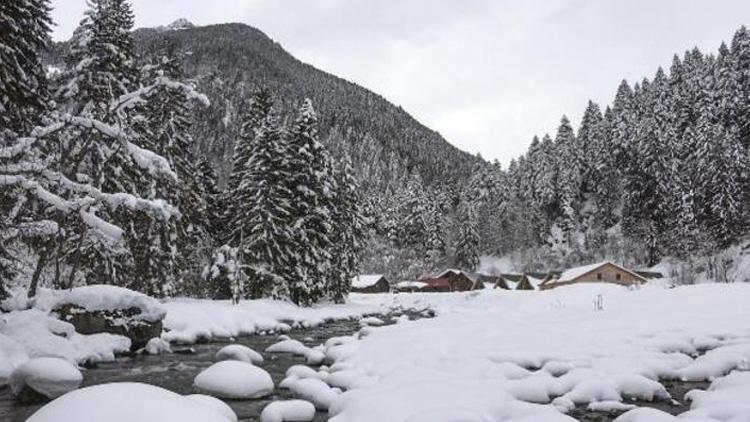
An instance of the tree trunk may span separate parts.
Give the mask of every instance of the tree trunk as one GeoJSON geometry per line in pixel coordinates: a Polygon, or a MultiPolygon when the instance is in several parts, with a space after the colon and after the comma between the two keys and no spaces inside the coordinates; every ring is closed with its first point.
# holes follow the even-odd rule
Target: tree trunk
{"type": "Polygon", "coordinates": [[[42,270],[46,264],[48,256],[48,251],[46,246],[41,252],[34,272],[32,278],[30,286],[27,295],[28,298],[33,298],[36,294],[39,280],[42,270]]]}

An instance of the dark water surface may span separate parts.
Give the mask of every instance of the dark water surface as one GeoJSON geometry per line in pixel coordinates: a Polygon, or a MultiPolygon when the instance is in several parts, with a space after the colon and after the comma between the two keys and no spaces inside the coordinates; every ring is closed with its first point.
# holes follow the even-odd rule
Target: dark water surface
{"type": "MultiPolygon", "coordinates": [[[[195,376],[201,371],[216,362],[215,355],[217,351],[228,344],[243,344],[262,354],[264,358],[263,364],[258,365],[270,373],[276,386],[285,376],[286,370],[292,365],[305,363],[305,358],[288,354],[272,354],[263,352],[270,345],[278,342],[277,334],[271,335],[256,335],[237,338],[233,340],[213,340],[209,343],[186,346],[173,346],[173,350],[194,348],[195,353],[191,354],[176,353],[159,355],[139,355],[118,357],[114,362],[100,363],[94,368],[82,370],[84,378],[82,387],[113,382],[139,382],[158,386],[182,394],[194,394],[192,386],[195,376]]],[[[359,323],[355,320],[341,320],[324,324],[317,327],[295,329],[286,334],[310,347],[323,343],[331,337],[350,335],[359,330],[359,323]]],[[[276,388],[272,396],[255,400],[234,400],[226,401],[236,413],[240,421],[258,421],[262,409],[273,400],[293,398],[289,391],[276,388]]],[[[22,422],[43,405],[23,405],[14,400],[8,388],[2,388],[0,392],[0,422],[22,422]]],[[[314,421],[327,421],[327,412],[318,412],[314,421]]],[[[382,319],[388,322],[393,322],[387,317],[382,319]]]]}

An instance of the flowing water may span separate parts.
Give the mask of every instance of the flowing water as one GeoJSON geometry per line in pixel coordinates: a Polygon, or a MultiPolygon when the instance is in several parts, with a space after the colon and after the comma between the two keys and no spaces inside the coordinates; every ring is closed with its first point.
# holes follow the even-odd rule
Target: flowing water
{"type": "MultiPolygon", "coordinates": [[[[137,382],[155,385],[182,394],[194,393],[192,386],[195,376],[201,371],[216,362],[215,355],[217,351],[228,344],[243,344],[263,354],[265,360],[260,366],[270,373],[276,385],[285,377],[286,369],[293,365],[305,363],[304,358],[287,354],[272,354],[263,352],[267,347],[278,341],[277,335],[255,335],[222,341],[216,341],[188,346],[173,346],[175,353],[158,355],[139,355],[118,357],[114,362],[102,363],[93,368],[83,370],[84,379],[83,386],[88,386],[113,382],[137,382]],[[192,349],[193,353],[183,353],[192,349]]],[[[341,320],[328,323],[312,328],[300,328],[287,333],[290,337],[298,340],[311,347],[323,343],[331,337],[350,335],[359,330],[359,323],[355,320],[341,320]]],[[[262,409],[273,400],[293,398],[289,391],[277,388],[271,396],[255,400],[226,400],[236,413],[240,421],[258,421],[262,409]]],[[[8,388],[2,388],[0,392],[0,422],[22,422],[43,405],[22,405],[14,400],[8,388]]],[[[317,412],[315,422],[327,420],[327,412],[317,412]]],[[[389,316],[382,319],[387,323],[394,322],[389,316]]]]}

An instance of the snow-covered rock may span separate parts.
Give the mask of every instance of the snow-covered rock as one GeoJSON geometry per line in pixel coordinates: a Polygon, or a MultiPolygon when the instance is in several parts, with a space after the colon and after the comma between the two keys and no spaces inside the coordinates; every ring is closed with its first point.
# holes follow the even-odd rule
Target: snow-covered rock
{"type": "Polygon", "coordinates": [[[379,326],[384,325],[384,321],[382,319],[372,316],[368,317],[363,318],[359,321],[360,325],[365,326],[379,326]]]}
{"type": "Polygon", "coordinates": [[[268,372],[249,363],[235,360],[228,360],[215,363],[197,375],[194,381],[194,388],[199,392],[226,399],[247,399],[264,397],[270,394],[274,388],[274,383],[268,372]]]}
{"type": "Polygon", "coordinates": [[[269,404],[263,409],[260,418],[260,422],[305,422],[312,421],[315,415],[315,406],[310,402],[302,400],[288,400],[284,401],[276,401],[269,404]]]}
{"type": "Polygon", "coordinates": [[[120,287],[105,285],[90,285],[62,291],[47,291],[38,298],[35,305],[38,309],[53,311],[63,320],[73,324],[77,333],[84,334],[109,333],[128,337],[131,341],[131,349],[135,351],[144,347],[151,338],[160,337],[162,329],[162,320],[167,312],[157,300],[141,293],[120,287]]]}
{"type": "Polygon", "coordinates": [[[11,391],[16,398],[24,402],[33,402],[56,398],[78,388],[83,380],[83,376],[77,368],[67,361],[59,358],[44,357],[29,360],[16,368],[11,375],[10,382],[11,391]]]}
{"type": "Polygon", "coordinates": [[[255,364],[259,364],[263,362],[263,357],[257,352],[246,346],[237,344],[233,344],[224,347],[217,352],[216,357],[217,360],[236,360],[255,364]]]}
{"type": "Polygon", "coordinates": [[[296,355],[305,356],[309,348],[299,341],[292,339],[287,340],[283,340],[272,345],[268,347],[264,350],[269,353],[288,353],[296,355]]]}
{"type": "Polygon", "coordinates": [[[328,409],[333,401],[338,395],[329,385],[317,378],[305,378],[292,381],[288,383],[288,387],[294,396],[300,399],[306,400],[313,403],[317,409],[324,410],[328,409]]]}
{"type": "Polygon", "coordinates": [[[224,416],[228,422],[237,422],[237,416],[230,406],[221,400],[211,396],[200,394],[185,395],[186,398],[194,401],[195,402],[208,407],[224,416]]]}
{"type": "Polygon", "coordinates": [[[149,340],[143,350],[146,354],[155,355],[166,353],[172,353],[172,349],[169,343],[161,338],[156,337],[149,340]]]}
{"type": "Polygon", "coordinates": [[[156,386],[137,383],[110,383],[79,389],[62,396],[44,406],[31,416],[26,422],[197,422],[235,422],[237,417],[231,418],[212,407],[194,400],[156,386]]]}

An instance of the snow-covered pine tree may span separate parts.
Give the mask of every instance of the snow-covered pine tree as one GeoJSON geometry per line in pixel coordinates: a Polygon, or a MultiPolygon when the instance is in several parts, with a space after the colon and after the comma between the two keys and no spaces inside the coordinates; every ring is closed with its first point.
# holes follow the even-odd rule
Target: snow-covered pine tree
{"type": "Polygon", "coordinates": [[[240,296],[243,289],[241,285],[243,278],[239,270],[238,253],[237,248],[233,248],[228,245],[223,245],[215,250],[212,254],[211,259],[208,265],[204,267],[203,273],[204,287],[205,292],[211,299],[224,300],[240,296]]]}
{"type": "MultiPolygon", "coordinates": [[[[129,3],[124,0],[93,0],[71,41],[70,51],[66,58],[67,69],[59,80],[61,84],[57,94],[57,101],[62,112],[86,119],[93,119],[130,131],[134,130],[133,123],[135,102],[127,100],[126,94],[135,90],[138,85],[132,37],[133,14],[129,3]]],[[[86,175],[85,183],[107,192],[124,192],[137,195],[146,190],[149,176],[113,138],[86,127],[75,127],[59,133],[59,169],[70,178],[86,175]]],[[[113,248],[92,237],[81,226],[81,230],[70,230],[68,239],[62,240],[74,249],[63,252],[74,268],[82,260],[88,270],[86,278],[93,281],[127,284],[133,257],[126,248],[113,248]]],[[[116,209],[106,216],[122,228],[129,228],[131,215],[126,209],[116,209]]]]}
{"type": "Polygon", "coordinates": [[[30,219],[26,214],[32,210],[23,204],[29,200],[24,189],[20,189],[8,180],[3,179],[9,168],[19,164],[21,146],[17,137],[30,131],[32,127],[38,123],[47,107],[48,94],[46,76],[38,54],[46,46],[50,23],[49,12],[50,8],[47,0],[15,0],[0,3],[0,25],[3,29],[0,33],[0,93],[0,150],[6,153],[0,153],[0,300],[6,295],[5,282],[12,280],[15,274],[12,256],[8,248],[16,238],[32,234],[19,229],[21,221],[30,219]]]}
{"type": "Polygon", "coordinates": [[[365,222],[362,215],[361,204],[362,199],[349,156],[344,154],[340,169],[334,172],[336,193],[333,197],[335,202],[331,219],[337,223],[333,225],[330,238],[332,247],[330,253],[332,258],[326,283],[326,295],[337,303],[343,303],[344,297],[348,294],[352,279],[359,273],[359,260],[361,249],[365,239],[365,222]]]}
{"type": "Polygon", "coordinates": [[[193,143],[189,131],[191,122],[194,98],[200,99],[207,106],[207,101],[203,96],[189,97],[181,86],[172,82],[184,82],[180,54],[168,49],[156,61],[145,66],[141,80],[147,85],[162,81],[160,85],[145,96],[145,103],[136,108],[141,117],[134,123],[140,133],[140,146],[153,151],[165,158],[177,176],[176,180],[169,177],[152,178],[149,186],[144,187],[143,195],[152,199],[161,198],[181,210],[181,218],[166,220],[139,216],[136,230],[128,236],[131,250],[143,252],[134,256],[133,288],[160,296],[175,288],[181,273],[199,273],[200,254],[211,247],[205,219],[206,206],[199,182],[193,143]],[[163,286],[172,286],[169,290],[163,286]]]}
{"type": "Polygon", "coordinates": [[[477,220],[475,206],[472,201],[464,201],[459,208],[459,230],[457,240],[455,257],[456,261],[455,263],[458,268],[465,270],[474,271],[479,264],[478,250],[480,241],[477,224],[477,220]]]}
{"type": "Polygon", "coordinates": [[[305,99],[287,136],[288,165],[290,177],[286,183],[291,196],[289,200],[292,210],[290,229],[292,234],[293,244],[292,249],[295,262],[286,278],[291,300],[298,304],[308,305],[316,302],[325,295],[326,285],[325,276],[330,273],[332,241],[331,237],[333,222],[339,223],[332,217],[338,204],[335,197],[337,190],[332,160],[325,148],[318,140],[317,129],[317,118],[310,99],[305,99]]]}
{"type": "Polygon", "coordinates": [[[247,166],[253,152],[254,142],[258,132],[272,111],[273,104],[270,92],[265,87],[255,92],[241,117],[240,131],[234,145],[231,170],[223,201],[226,205],[221,221],[225,231],[222,235],[226,242],[233,244],[239,244],[240,228],[231,224],[237,219],[242,217],[240,214],[245,206],[242,201],[252,198],[237,198],[238,190],[248,170],[247,166]]]}
{"type": "MultiPolygon", "coordinates": [[[[253,298],[267,297],[280,298],[289,298],[286,278],[289,269],[296,261],[293,239],[289,224],[293,212],[288,185],[290,178],[288,160],[288,149],[274,112],[270,110],[257,129],[244,130],[238,142],[247,143],[250,155],[236,189],[227,193],[227,202],[235,205],[230,225],[232,244],[240,248],[243,256],[242,264],[248,279],[246,294],[253,298]]],[[[243,126],[250,128],[250,123],[255,117],[249,113],[244,118],[243,126]]]]}
{"type": "Polygon", "coordinates": [[[219,227],[221,221],[223,209],[221,192],[218,187],[216,171],[209,161],[203,158],[199,158],[197,166],[198,182],[198,189],[202,198],[200,203],[204,206],[202,219],[205,223],[207,232],[210,236],[210,239],[215,245],[220,239],[219,235],[223,228],[219,227]]]}

